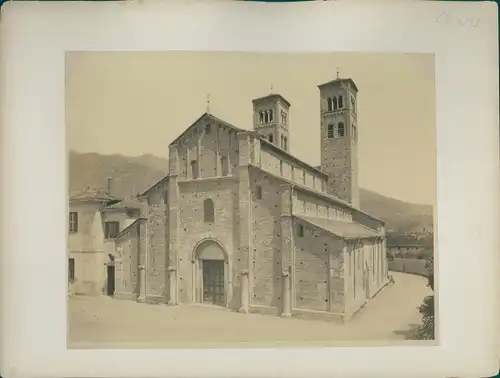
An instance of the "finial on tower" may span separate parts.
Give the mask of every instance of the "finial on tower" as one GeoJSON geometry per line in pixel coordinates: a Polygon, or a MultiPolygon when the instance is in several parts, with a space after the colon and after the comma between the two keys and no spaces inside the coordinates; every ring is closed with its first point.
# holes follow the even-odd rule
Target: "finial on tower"
{"type": "Polygon", "coordinates": [[[339,67],[336,67],[336,78],[339,79],[339,67]]]}
{"type": "Polygon", "coordinates": [[[210,94],[207,94],[206,103],[206,113],[209,114],[210,112],[210,94]]]}
{"type": "Polygon", "coordinates": [[[271,82],[270,88],[271,94],[273,91],[273,85],[271,82]]]}

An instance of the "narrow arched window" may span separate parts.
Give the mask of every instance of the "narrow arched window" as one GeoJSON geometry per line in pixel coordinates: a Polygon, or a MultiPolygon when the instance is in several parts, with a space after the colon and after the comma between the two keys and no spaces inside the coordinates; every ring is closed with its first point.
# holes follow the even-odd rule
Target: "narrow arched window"
{"type": "Polygon", "coordinates": [[[269,121],[272,122],[273,120],[273,110],[269,110],[269,121]]]}
{"type": "Polygon", "coordinates": [[[223,156],[221,158],[220,156],[221,171],[221,175],[223,176],[227,176],[229,173],[229,166],[227,157],[223,156]]]}
{"type": "Polygon", "coordinates": [[[195,179],[199,178],[198,177],[198,162],[195,160],[191,161],[192,178],[195,179]]]}
{"type": "Polygon", "coordinates": [[[339,137],[340,138],[345,136],[345,127],[343,123],[342,122],[338,124],[337,133],[337,137],[339,137]]]}
{"type": "Polygon", "coordinates": [[[266,123],[269,122],[269,115],[267,111],[264,113],[264,120],[266,123]]]}
{"type": "Polygon", "coordinates": [[[211,199],[207,199],[205,200],[204,201],[204,222],[214,222],[214,214],[215,216],[214,204],[212,200],[211,199]]]}
{"type": "Polygon", "coordinates": [[[286,151],[288,147],[287,144],[287,137],[284,137],[284,148],[286,151]]]}
{"type": "Polygon", "coordinates": [[[334,126],[333,124],[329,124],[328,126],[327,133],[328,135],[326,136],[330,139],[334,138],[334,126]]]}
{"type": "Polygon", "coordinates": [[[339,109],[338,108],[338,106],[337,97],[334,97],[333,100],[333,110],[339,109]]]}
{"type": "Polygon", "coordinates": [[[329,98],[327,99],[328,111],[332,111],[333,109],[333,103],[332,98],[329,98]]]}
{"type": "Polygon", "coordinates": [[[341,109],[343,108],[343,96],[339,96],[338,99],[338,108],[341,109]]]}
{"type": "Polygon", "coordinates": [[[255,192],[257,200],[258,199],[262,199],[262,188],[259,184],[258,186],[257,184],[255,192]]]}
{"type": "Polygon", "coordinates": [[[269,142],[273,143],[273,134],[269,134],[268,137],[269,142]]]}
{"type": "Polygon", "coordinates": [[[297,227],[297,233],[298,237],[304,237],[304,226],[302,224],[298,224],[297,227]]]}
{"type": "Polygon", "coordinates": [[[261,110],[259,114],[260,118],[260,122],[261,124],[264,123],[264,114],[261,110]]]}
{"type": "Polygon", "coordinates": [[[285,136],[281,135],[281,148],[284,148],[284,137],[285,136]]]}

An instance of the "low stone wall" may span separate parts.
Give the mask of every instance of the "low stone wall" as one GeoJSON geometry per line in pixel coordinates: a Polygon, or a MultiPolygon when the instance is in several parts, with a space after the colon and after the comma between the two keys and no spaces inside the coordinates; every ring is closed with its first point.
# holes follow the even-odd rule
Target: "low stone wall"
{"type": "Polygon", "coordinates": [[[388,266],[389,270],[399,272],[414,274],[427,277],[428,275],[428,271],[426,267],[427,260],[423,259],[403,258],[394,258],[393,260],[389,260],[389,264],[388,266]]]}

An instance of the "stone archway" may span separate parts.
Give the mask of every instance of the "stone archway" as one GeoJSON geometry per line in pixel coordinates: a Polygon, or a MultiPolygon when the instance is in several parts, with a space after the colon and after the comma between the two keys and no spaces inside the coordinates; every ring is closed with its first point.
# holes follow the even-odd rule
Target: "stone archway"
{"type": "Polygon", "coordinates": [[[230,300],[232,295],[231,265],[229,261],[229,256],[226,250],[220,242],[214,239],[208,238],[200,241],[195,247],[193,251],[193,301],[198,303],[222,306],[227,306],[230,300]]]}

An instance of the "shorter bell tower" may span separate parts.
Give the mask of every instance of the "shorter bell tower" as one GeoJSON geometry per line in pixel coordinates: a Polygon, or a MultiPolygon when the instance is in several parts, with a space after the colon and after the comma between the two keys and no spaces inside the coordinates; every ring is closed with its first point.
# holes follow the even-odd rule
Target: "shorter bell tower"
{"type": "Polygon", "coordinates": [[[290,147],[289,122],[289,115],[290,103],[282,96],[278,94],[272,94],[252,100],[253,102],[253,128],[268,141],[276,145],[285,151],[289,151],[290,147]]]}

